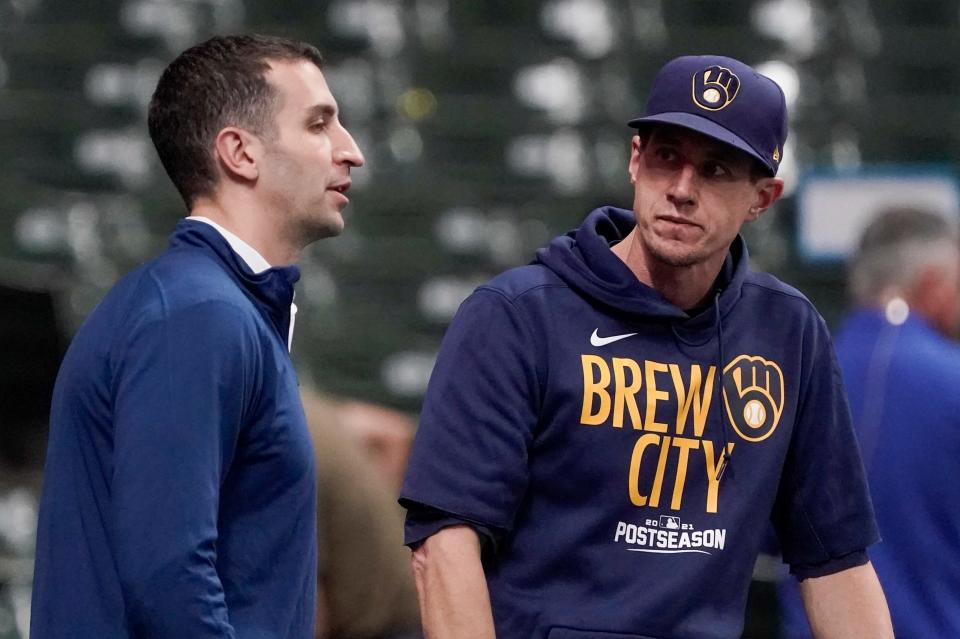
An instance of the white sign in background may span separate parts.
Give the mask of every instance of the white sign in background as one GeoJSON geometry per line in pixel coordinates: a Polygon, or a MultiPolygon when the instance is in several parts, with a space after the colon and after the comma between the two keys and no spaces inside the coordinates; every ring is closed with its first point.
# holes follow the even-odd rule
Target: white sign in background
{"type": "Polygon", "coordinates": [[[855,173],[819,171],[803,177],[797,192],[798,249],[803,257],[816,261],[843,260],[855,251],[862,231],[875,215],[890,207],[907,206],[937,212],[957,220],[960,215],[960,187],[955,177],[947,171],[929,170],[920,173],[914,168],[885,168],[881,171],[866,169],[855,173]]]}

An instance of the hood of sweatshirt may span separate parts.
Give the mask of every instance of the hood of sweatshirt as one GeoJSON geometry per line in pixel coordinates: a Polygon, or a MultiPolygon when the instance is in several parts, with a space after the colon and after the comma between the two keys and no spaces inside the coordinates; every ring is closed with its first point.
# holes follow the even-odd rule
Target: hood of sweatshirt
{"type": "Polygon", "coordinates": [[[636,225],[633,211],[608,206],[596,209],[589,214],[581,226],[562,236],[557,237],[548,245],[537,252],[535,262],[547,267],[569,286],[583,296],[597,303],[624,314],[670,323],[679,329],[696,330],[714,326],[718,310],[721,317],[728,314],[740,297],[743,283],[748,271],[748,256],[745,243],[739,234],[733,243],[713,287],[710,303],[689,313],[669,302],[658,291],[639,281],[622,260],[609,249],[624,238],[636,225]]]}
{"type": "Polygon", "coordinates": [[[282,341],[286,343],[288,338],[292,303],[294,294],[294,284],[300,279],[300,269],[295,265],[273,267],[257,274],[253,273],[244,260],[234,252],[227,242],[213,226],[193,220],[185,219],[178,223],[170,239],[171,249],[187,246],[201,249],[210,253],[225,269],[260,312],[276,330],[282,341]]]}

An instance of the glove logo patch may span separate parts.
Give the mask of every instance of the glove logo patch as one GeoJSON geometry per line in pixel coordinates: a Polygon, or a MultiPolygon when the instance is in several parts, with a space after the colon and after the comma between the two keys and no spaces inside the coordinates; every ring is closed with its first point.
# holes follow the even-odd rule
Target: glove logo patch
{"type": "Polygon", "coordinates": [[[740,355],[725,367],[722,378],[723,382],[722,395],[727,416],[736,433],[744,440],[753,443],[762,441],[771,436],[776,429],[783,411],[784,393],[784,383],[782,371],[776,363],[757,356],[740,355]]]}
{"type": "Polygon", "coordinates": [[[738,94],[740,86],[740,79],[730,70],[717,64],[695,74],[692,80],[692,99],[697,106],[708,111],[718,111],[728,106],[738,94]]]}

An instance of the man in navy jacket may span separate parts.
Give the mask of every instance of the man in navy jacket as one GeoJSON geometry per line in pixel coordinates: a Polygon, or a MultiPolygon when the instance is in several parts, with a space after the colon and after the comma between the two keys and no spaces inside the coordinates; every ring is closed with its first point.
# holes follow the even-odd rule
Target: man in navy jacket
{"type": "Polygon", "coordinates": [[[305,245],[341,231],[351,168],[363,164],[363,156],[338,119],[337,105],[323,77],[320,53],[309,45],[270,36],[215,37],[182,53],[163,72],[150,105],[149,129],[162,163],[187,205],[189,216],[178,224],[166,252],[122,279],[89,316],[70,345],[56,382],[39,523],[31,627],[32,638],[266,638],[313,639],[316,611],[316,491],[313,453],[289,353],[293,327],[293,286],[300,274],[294,263],[305,245]]]}
{"type": "Polygon", "coordinates": [[[784,94],[774,82],[730,57],[680,57],[665,66],[655,80],[644,116],[636,119],[628,173],[634,185],[633,212],[607,206],[592,212],[580,227],[541,250],[532,264],[506,272],[476,290],[463,304],[445,336],[428,391],[401,498],[408,511],[406,541],[412,548],[425,630],[430,638],[539,639],[739,638],[750,576],[767,523],[772,517],[791,568],[802,581],[810,620],[823,637],[891,638],[889,614],[865,550],[878,536],[828,332],[822,318],[800,293],[769,275],[751,272],[740,228],[777,202],[784,187],[777,174],[787,130],[784,94]]]}

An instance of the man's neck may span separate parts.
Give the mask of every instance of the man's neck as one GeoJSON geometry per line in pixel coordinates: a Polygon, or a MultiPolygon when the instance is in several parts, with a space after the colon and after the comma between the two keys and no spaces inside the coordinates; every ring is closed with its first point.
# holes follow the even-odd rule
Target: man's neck
{"type": "Polygon", "coordinates": [[[245,209],[242,205],[234,206],[207,198],[199,198],[190,209],[190,216],[207,218],[235,235],[249,245],[273,266],[282,266],[295,263],[299,258],[301,248],[291,246],[281,238],[276,227],[276,220],[267,214],[245,209]]]}
{"type": "Polygon", "coordinates": [[[712,292],[713,285],[722,267],[725,256],[688,266],[674,266],[655,259],[645,250],[635,228],[622,241],[610,248],[626,265],[640,281],[656,290],[675,306],[686,311],[701,306],[712,292]]]}

